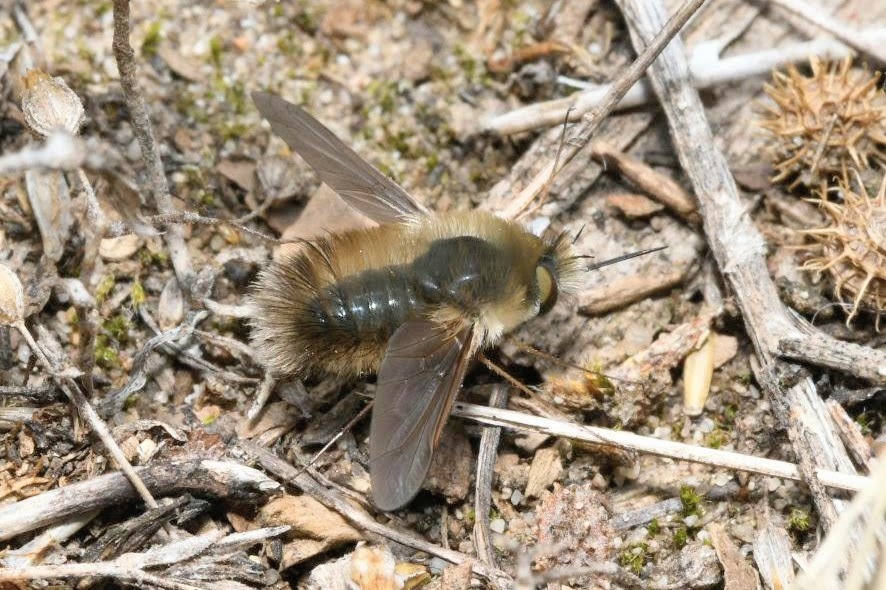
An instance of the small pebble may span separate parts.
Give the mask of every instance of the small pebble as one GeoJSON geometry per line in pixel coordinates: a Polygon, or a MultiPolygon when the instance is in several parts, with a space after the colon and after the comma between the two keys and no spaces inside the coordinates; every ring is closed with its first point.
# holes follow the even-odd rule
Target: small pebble
{"type": "Polygon", "coordinates": [[[499,534],[504,533],[506,525],[505,521],[500,518],[490,521],[490,530],[499,534]]]}
{"type": "Polygon", "coordinates": [[[692,528],[697,524],[699,520],[699,516],[695,514],[691,514],[683,519],[684,524],[688,527],[692,528]]]}
{"type": "Polygon", "coordinates": [[[438,557],[433,557],[428,563],[428,568],[431,573],[435,575],[441,574],[444,569],[450,565],[448,562],[438,557]]]}
{"type": "Polygon", "coordinates": [[[523,498],[523,493],[519,490],[514,490],[511,495],[510,502],[515,506],[519,505],[523,498]]]}

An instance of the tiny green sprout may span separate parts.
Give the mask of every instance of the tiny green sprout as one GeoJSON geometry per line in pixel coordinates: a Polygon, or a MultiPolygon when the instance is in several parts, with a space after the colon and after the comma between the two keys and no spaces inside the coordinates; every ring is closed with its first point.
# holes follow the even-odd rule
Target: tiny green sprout
{"type": "Polygon", "coordinates": [[[625,548],[619,556],[619,561],[621,566],[631,571],[636,575],[640,574],[647,561],[647,556],[648,546],[644,543],[634,543],[625,548]]]}
{"type": "Polygon", "coordinates": [[[217,68],[221,67],[222,56],[223,52],[223,43],[222,38],[216,35],[211,38],[209,42],[210,58],[211,63],[217,68]]]}
{"type": "Polygon", "coordinates": [[[683,548],[687,544],[688,540],[688,535],[689,533],[687,527],[679,527],[673,534],[672,540],[675,547],[679,549],[683,548]]]}
{"type": "Polygon", "coordinates": [[[718,449],[722,447],[727,441],[728,437],[726,432],[718,428],[713,430],[706,438],[705,445],[713,449],[718,449]]]}
{"type": "Polygon", "coordinates": [[[655,536],[660,532],[661,528],[657,518],[653,518],[650,522],[647,527],[647,531],[650,536],[655,536]]]}
{"type": "Polygon", "coordinates": [[[863,412],[856,417],[856,422],[859,426],[862,434],[867,435],[871,434],[871,418],[867,412],[863,412]]]}
{"type": "Polygon", "coordinates": [[[725,421],[729,423],[734,423],[735,419],[737,415],[737,410],[736,406],[731,404],[727,404],[724,408],[723,415],[725,421]]]}
{"type": "Polygon", "coordinates": [[[130,290],[130,300],[133,307],[137,309],[146,302],[146,293],[144,287],[140,281],[137,278],[132,284],[130,290]]]}
{"type": "Polygon", "coordinates": [[[67,321],[70,326],[75,329],[79,327],[80,321],[80,317],[76,307],[71,306],[67,313],[67,321]]]}
{"type": "Polygon", "coordinates": [[[681,513],[684,517],[692,515],[701,515],[702,511],[701,506],[702,498],[691,486],[683,485],[680,490],[680,498],[682,505],[682,509],[681,513]]]}
{"type": "Polygon", "coordinates": [[[398,89],[396,82],[377,79],[369,82],[366,89],[368,94],[373,98],[373,102],[379,106],[383,112],[388,113],[392,112],[395,108],[398,89]]]}
{"type": "Polygon", "coordinates": [[[96,302],[99,304],[103,303],[111,293],[116,283],[114,275],[105,275],[101,280],[96,288],[95,295],[96,302]]]}
{"type": "Polygon", "coordinates": [[[163,37],[162,32],[162,23],[158,21],[154,21],[149,26],[141,46],[141,54],[146,58],[153,58],[157,53],[158,49],[163,37]]]}
{"type": "Polygon", "coordinates": [[[105,369],[111,369],[119,366],[119,358],[116,350],[111,346],[109,337],[104,334],[98,334],[95,341],[94,356],[96,364],[105,369]]]}
{"type": "Polygon", "coordinates": [[[465,513],[465,519],[468,523],[473,524],[476,520],[476,513],[474,509],[475,508],[469,508],[465,513]]]}
{"type": "Polygon", "coordinates": [[[793,531],[800,533],[807,531],[811,525],[811,519],[809,513],[804,510],[797,508],[793,508],[789,514],[788,528],[793,531]]]}
{"type": "Polygon", "coordinates": [[[102,324],[103,330],[115,341],[121,343],[126,343],[129,338],[130,322],[124,315],[118,314],[106,320],[102,324]]]}
{"type": "Polygon", "coordinates": [[[291,33],[285,33],[284,35],[278,38],[276,44],[278,51],[281,55],[289,57],[298,56],[300,52],[299,47],[294,35],[291,33]]]}

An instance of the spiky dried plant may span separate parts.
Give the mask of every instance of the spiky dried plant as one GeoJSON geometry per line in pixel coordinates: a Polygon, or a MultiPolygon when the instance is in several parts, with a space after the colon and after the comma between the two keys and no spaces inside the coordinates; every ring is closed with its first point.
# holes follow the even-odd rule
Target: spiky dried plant
{"type": "Polygon", "coordinates": [[[824,190],[826,181],[833,176],[845,176],[849,168],[864,170],[886,164],[886,94],[878,85],[880,76],[863,69],[852,68],[851,59],[829,63],[813,57],[810,63],[811,75],[805,75],[792,65],[785,73],[774,72],[772,83],[765,86],[765,92],[774,103],[764,105],[766,112],[759,125],[773,134],[769,150],[776,173],[772,181],[788,183],[790,189],[803,186],[824,190]]]}
{"type": "Polygon", "coordinates": [[[822,198],[813,200],[830,218],[831,223],[825,227],[806,230],[802,232],[812,238],[812,243],[804,247],[814,254],[805,263],[802,268],[819,274],[827,272],[833,282],[835,299],[846,304],[851,300],[852,307],[847,319],[847,326],[861,309],[866,309],[875,313],[877,331],[880,325],[880,318],[886,305],[886,174],[882,180],[879,191],[875,197],[870,196],[861,179],[856,172],[856,191],[845,176],[830,192],[837,192],[842,202],[837,202],[828,199],[828,193],[823,193],[822,198]]]}

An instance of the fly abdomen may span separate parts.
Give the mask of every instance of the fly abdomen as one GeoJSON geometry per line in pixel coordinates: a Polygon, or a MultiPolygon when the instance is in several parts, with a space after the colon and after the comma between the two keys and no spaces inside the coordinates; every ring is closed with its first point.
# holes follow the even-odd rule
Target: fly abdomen
{"type": "Polygon", "coordinates": [[[317,319],[329,329],[348,333],[358,340],[384,341],[403,323],[417,314],[419,307],[409,266],[391,266],[381,269],[373,269],[342,278],[326,286],[311,304],[310,309],[317,319]]]}

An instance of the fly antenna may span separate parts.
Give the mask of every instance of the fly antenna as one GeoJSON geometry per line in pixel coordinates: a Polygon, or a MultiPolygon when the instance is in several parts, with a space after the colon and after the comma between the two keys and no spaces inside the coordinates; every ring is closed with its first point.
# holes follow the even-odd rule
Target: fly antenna
{"type": "Polygon", "coordinates": [[[588,271],[596,270],[600,268],[626,260],[663,250],[668,246],[662,246],[660,247],[652,248],[638,251],[613,258],[589,265],[586,269],[588,271]]]}

